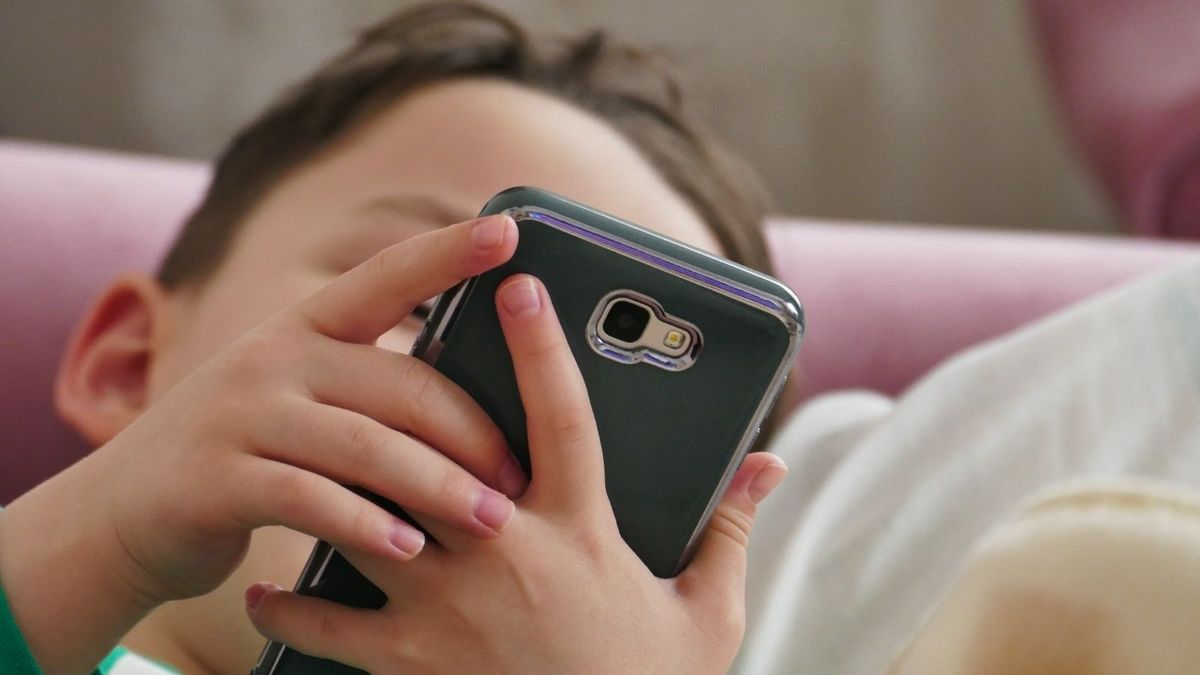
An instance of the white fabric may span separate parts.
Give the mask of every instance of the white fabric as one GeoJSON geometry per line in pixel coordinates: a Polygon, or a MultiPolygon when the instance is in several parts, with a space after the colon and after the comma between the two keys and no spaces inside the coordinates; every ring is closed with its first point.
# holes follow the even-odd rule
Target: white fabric
{"type": "Polygon", "coordinates": [[[891,675],[979,674],[1026,674],[1158,675],[1197,672],[1200,650],[1196,634],[1200,621],[1200,493],[1148,479],[1075,480],[1023,504],[1019,513],[984,536],[969,553],[962,572],[932,616],[897,660],[891,675]]]}
{"type": "Polygon", "coordinates": [[[109,670],[105,671],[107,675],[172,675],[175,671],[164,668],[154,662],[132,653],[126,653],[116,660],[109,670]]]}
{"type": "Polygon", "coordinates": [[[952,359],[894,402],[866,393],[833,394],[811,402],[791,419],[772,448],[793,469],[790,477],[763,505],[751,546],[747,636],[737,666],[744,673],[880,673],[919,626],[954,577],[969,546],[1025,496],[1055,483],[1079,477],[1144,476],[1200,488],[1200,264],[1190,264],[1117,290],[952,359]]]}

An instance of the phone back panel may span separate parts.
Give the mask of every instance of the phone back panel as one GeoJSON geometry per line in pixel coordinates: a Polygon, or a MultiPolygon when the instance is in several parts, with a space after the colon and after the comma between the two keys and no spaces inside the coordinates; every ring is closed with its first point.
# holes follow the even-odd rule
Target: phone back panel
{"type": "Polygon", "coordinates": [[[498,285],[514,273],[529,273],[544,282],[586,384],[604,449],[606,485],[622,536],[658,577],[675,575],[696,529],[741,451],[741,441],[760,424],[764,401],[793,346],[794,333],[778,316],[700,285],[687,278],[608,249],[539,220],[519,218],[520,246],[510,262],[475,279],[448,324],[434,366],[470,394],[499,425],[518,459],[529,469],[524,413],[493,300],[498,285]],[[667,313],[696,325],[703,343],[692,366],[680,371],[667,370],[647,363],[625,364],[600,355],[591,346],[587,326],[602,298],[614,290],[631,290],[655,299],[667,313]]]}
{"type": "MultiPolygon", "coordinates": [[[[685,565],[716,502],[755,437],[793,362],[804,325],[799,304],[792,292],[777,281],[552,194],[532,188],[513,188],[494,197],[481,213],[510,212],[519,227],[519,247],[510,261],[447,292],[437,303],[413,351],[469,393],[502,429],[514,454],[536,481],[536,467],[530,466],[524,414],[511,361],[495,309],[494,294],[501,281],[519,272],[534,275],[544,282],[586,384],[602,442],[606,486],[621,535],[657,577],[671,577],[685,565]],[[655,300],[667,314],[695,325],[701,336],[701,348],[691,366],[674,372],[647,363],[625,364],[603,357],[592,349],[587,328],[601,298],[616,290],[634,291],[655,300]]],[[[380,607],[387,599],[324,542],[318,546],[297,587],[302,592],[361,607],[380,607]]],[[[300,673],[352,673],[358,671],[269,645],[258,672],[273,675],[300,673]]]]}

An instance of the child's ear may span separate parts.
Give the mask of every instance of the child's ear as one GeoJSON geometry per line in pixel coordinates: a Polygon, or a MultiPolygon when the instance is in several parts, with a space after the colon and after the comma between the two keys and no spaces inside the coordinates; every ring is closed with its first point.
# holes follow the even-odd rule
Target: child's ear
{"type": "Polygon", "coordinates": [[[55,402],[59,415],[72,426],[95,448],[105,443],[136,418],[147,404],[148,394],[149,370],[158,349],[167,311],[167,296],[156,280],[143,274],[126,274],[114,281],[93,305],[71,338],[59,368],[55,385],[55,402]]]}

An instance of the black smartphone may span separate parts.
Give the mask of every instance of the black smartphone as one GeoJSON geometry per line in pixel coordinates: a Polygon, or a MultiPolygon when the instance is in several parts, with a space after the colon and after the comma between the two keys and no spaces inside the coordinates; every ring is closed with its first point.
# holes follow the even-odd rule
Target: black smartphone
{"type": "MultiPolygon", "coordinates": [[[[493,299],[499,283],[515,273],[534,274],[546,287],[588,388],[603,447],[606,487],[622,536],[656,576],[673,577],[686,565],[715,507],[783,387],[796,356],[805,326],[801,305],[791,290],[775,279],[544,190],[518,186],[490,199],[480,215],[508,212],[519,226],[519,244],[510,262],[444,292],[432,310],[412,351],[469,393],[500,427],[517,459],[530,471],[524,413],[493,299]]],[[[327,543],[318,542],[297,585],[297,592],[364,608],[381,608],[388,599],[327,543]]],[[[269,643],[253,675],[342,675],[362,671],[269,643]]],[[[396,506],[375,498],[394,512],[403,515],[396,506]]]]}

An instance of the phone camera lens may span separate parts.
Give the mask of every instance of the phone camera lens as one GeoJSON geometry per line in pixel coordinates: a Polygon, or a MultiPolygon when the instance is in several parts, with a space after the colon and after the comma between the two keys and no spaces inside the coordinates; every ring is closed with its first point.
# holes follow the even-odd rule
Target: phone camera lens
{"type": "Polygon", "coordinates": [[[626,343],[634,343],[641,337],[650,320],[650,313],[646,308],[626,300],[618,300],[612,304],[603,324],[603,330],[610,337],[626,343]]]}

